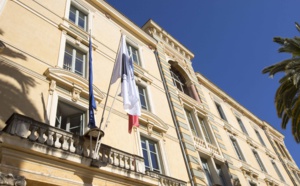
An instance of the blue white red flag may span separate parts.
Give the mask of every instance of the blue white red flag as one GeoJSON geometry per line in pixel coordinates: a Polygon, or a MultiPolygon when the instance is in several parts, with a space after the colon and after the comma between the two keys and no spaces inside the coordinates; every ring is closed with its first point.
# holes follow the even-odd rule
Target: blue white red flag
{"type": "Polygon", "coordinates": [[[142,115],[141,114],[141,108],[140,104],[139,95],[135,81],[134,74],[134,70],[132,58],[130,57],[126,44],[126,37],[127,36],[123,35],[121,37],[121,41],[119,49],[117,56],[116,62],[114,66],[113,74],[112,75],[111,84],[115,83],[120,77],[121,79],[121,95],[123,98],[123,106],[124,110],[128,113],[129,117],[129,133],[131,133],[132,127],[135,126],[139,126],[138,120],[138,116],[142,115]]]}

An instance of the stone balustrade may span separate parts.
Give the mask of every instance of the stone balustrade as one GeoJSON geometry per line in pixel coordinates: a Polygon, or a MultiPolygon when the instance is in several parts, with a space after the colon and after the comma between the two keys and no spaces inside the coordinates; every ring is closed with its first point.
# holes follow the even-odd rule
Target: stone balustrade
{"type": "MultiPolygon", "coordinates": [[[[44,145],[48,147],[72,154],[82,156],[91,160],[91,166],[98,167],[110,165],[114,167],[117,167],[131,172],[135,172],[139,174],[145,174],[145,170],[144,161],[143,157],[131,154],[109,146],[102,143],[98,154],[96,154],[95,159],[92,159],[94,155],[95,144],[95,140],[90,141],[90,137],[80,136],[71,133],[61,129],[56,128],[47,124],[36,121],[31,118],[18,114],[13,114],[9,119],[6,126],[1,132],[7,133],[13,136],[20,137],[25,140],[44,145]]],[[[186,182],[179,180],[160,174],[150,175],[150,176],[158,179],[158,182],[163,186],[186,186],[186,182]]]]}
{"type": "Polygon", "coordinates": [[[198,149],[202,148],[206,149],[205,141],[203,139],[197,138],[199,137],[194,136],[194,139],[195,147],[198,149]]]}
{"type": "Polygon", "coordinates": [[[185,182],[181,180],[175,179],[171,177],[166,176],[156,172],[150,171],[146,171],[146,174],[152,177],[158,178],[159,182],[158,186],[185,186],[187,185],[186,182],[185,182]]]}

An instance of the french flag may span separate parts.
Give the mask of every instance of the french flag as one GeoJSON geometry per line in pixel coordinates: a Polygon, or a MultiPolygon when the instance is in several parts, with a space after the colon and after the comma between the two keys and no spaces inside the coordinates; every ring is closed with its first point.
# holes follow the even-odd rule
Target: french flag
{"type": "Polygon", "coordinates": [[[128,121],[129,121],[128,132],[131,133],[133,126],[139,127],[139,122],[138,117],[141,116],[141,108],[140,104],[139,95],[135,81],[134,74],[134,69],[133,62],[129,54],[126,44],[126,36],[122,34],[121,39],[121,41],[119,49],[117,56],[116,62],[114,66],[113,74],[112,75],[111,84],[115,83],[120,77],[121,79],[121,95],[123,99],[123,106],[124,110],[128,113],[129,118],[128,121]]]}

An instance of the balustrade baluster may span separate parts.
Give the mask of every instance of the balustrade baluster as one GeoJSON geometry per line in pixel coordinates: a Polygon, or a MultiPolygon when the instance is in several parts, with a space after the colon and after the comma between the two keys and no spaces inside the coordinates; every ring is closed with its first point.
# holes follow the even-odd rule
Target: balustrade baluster
{"type": "Polygon", "coordinates": [[[54,140],[54,132],[49,130],[48,128],[47,133],[48,137],[47,135],[48,139],[47,137],[47,145],[52,146],[53,146],[54,140]]]}
{"type": "Polygon", "coordinates": [[[62,135],[56,132],[57,133],[54,133],[55,140],[54,138],[55,142],[54,140],[54,147],[59,148],[61,148],[62,144],[61,145],[60,139],[62,136],[62,135]]]}
{"type": "Polygon", "coordinates": [[[44,135],[46,131],[46,129],[41,127],[39,127],[38,131],[39,137],[38,138],[38,142],[43,144],[44,142],[45,144],[46,138],[44,136],[44,135]]]}
{"type": "Polygon", "coordinates": [[[39,137],[36,135],[36,133],[37,129],[38,131],[38,127],[34,125],[31,125],[29,129],[30,133],[30,135],[28,137],[29,140],[34,141],[39,137]]]}

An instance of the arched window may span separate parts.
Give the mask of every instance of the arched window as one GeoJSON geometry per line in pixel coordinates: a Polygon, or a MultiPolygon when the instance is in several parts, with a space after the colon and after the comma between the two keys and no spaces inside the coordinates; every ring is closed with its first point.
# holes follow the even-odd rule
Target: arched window
{"type": "Polygon", "coordinates": [[[186,83],[185,79],[184,79],[178,70],[176,70],[172,65],[170,71],[172,77],[173,83],[179,90],[190,96],[190,94],[187,86],[186,83]]]}

